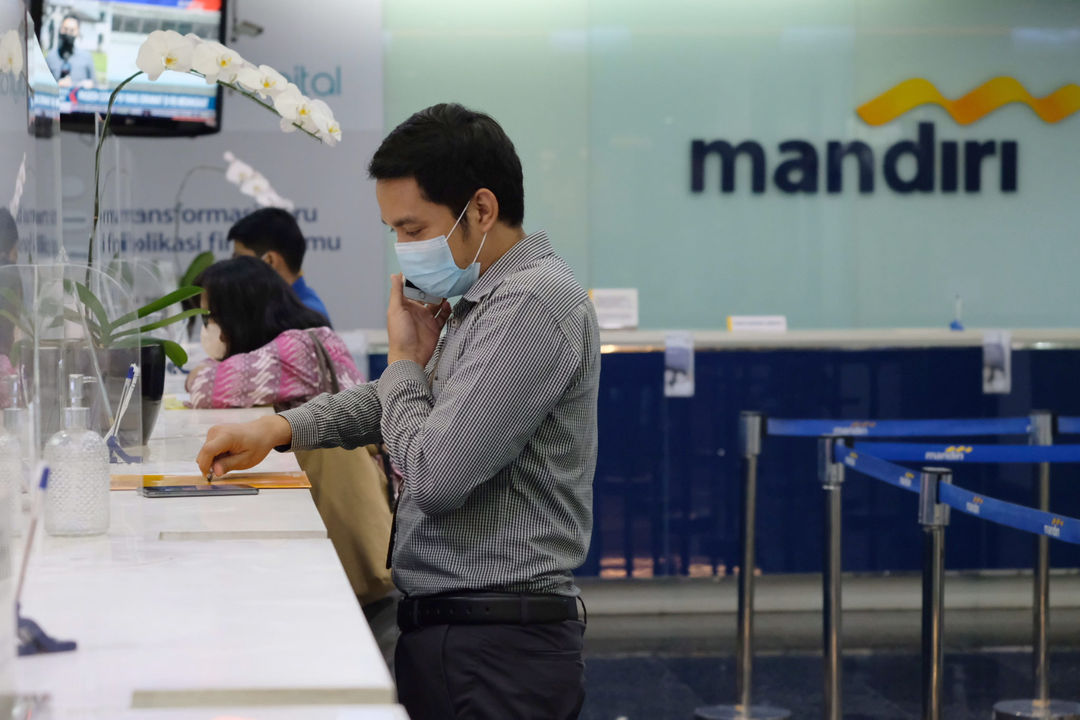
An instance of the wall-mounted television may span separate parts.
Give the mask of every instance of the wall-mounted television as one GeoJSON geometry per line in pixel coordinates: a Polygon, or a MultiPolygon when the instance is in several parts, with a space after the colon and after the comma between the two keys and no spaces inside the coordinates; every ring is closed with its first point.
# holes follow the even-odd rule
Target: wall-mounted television
{"type": "MultiPolygon", "coordinates": [[[[94,132],[96,115],[104,115],[112,89],[137,70],[135,62],[139,47],[153,30],[169,30],[224,42],[226,0],[31,0],[31,11],[50,70],[60,86],[60,128],[65,131],[94,132]]],[[[110,132],[130,135],[187,136],[218,132],[221,121],[222,89],[192,74],[165,72],[155,81],[148,81],[144,74],[124,87],[114,103],[110,132]]]]}

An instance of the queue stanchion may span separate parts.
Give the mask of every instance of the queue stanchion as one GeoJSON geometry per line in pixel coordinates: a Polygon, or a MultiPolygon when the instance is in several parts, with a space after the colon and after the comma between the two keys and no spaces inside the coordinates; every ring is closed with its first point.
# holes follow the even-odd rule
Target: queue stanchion
{"type": "MultiPolygon", "coordinates": [[[[1033,606],[1033,676],[1035,680],[1034,699],[1002,701],[994,705],[994,720],[1003,720],[1007,718],[1044,718],[1048,720],[1072,720],[1080,718],[1080,705],[1073,702],[1054,700],[1050,699],[1048,630],[1049,618],[1049,537],[1040,534],[1036,539],[1036,562],[1034,571],[1033,606]]],[[[1053,417],[1049,412],[1042,411],[1031,414],[1030,445],[1051,446],[1053,435],[1053,417]]],[[[1049,513],[1050,477],[1050,462],[1042,462],[1038,464],[1039,476],[1037,491],[1038,510],[1049,513]]]]}
{"type": "Polygon", "coordinates": [[[739,577],[738,616],[736,658],[736,704],[702,707],[695,710],[697,720],[783,720],[790,717],[790,711],[781,708],[752,704],[753,633],[756,497],[758,459],[761,453],[765,427],[765,418],[763,413],[744,411],[740,414],[740,441],[745,474],[743,518],[742,561],[739,577]]]}
{"type": "Polygon", "coordinates": [[[951,483],[951,471],[943,468],[925,468],[921,475],[919,518],[924,534],[922,597],[922,666],[921,670],[922,690],[922,720],[942,720],[943,669],[944,571],[944,553],[945,529],[949,520],[949,506],[939,503],[939,488],[941,483],[951,483]]]}
{"type": "Polygon", "coordinates": [[[842,716],[842,643],[841,636],[842,620],[841,583],[842,563],[841,539],[842,521],[842,486],[844,478],[844,466],[835,461],[836,446],[843,446],[843,441],[832,438],[821,438],[819,442],[819,478],[824,490],[826,539],[824,544],[823,581],[824,701],[824,720],[839,720],[842,716]]]}

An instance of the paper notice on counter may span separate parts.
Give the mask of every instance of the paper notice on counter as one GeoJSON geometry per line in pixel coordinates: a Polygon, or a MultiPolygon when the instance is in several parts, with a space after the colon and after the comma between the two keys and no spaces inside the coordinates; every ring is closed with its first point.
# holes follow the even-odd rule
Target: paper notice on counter
{"type": "Polygon", "coordinates": [[[695,392],[694,365],[694,342],[692,332],[672,332],[665,335],[665,345],[664,396],[669,397],[692,397],[695,392]]]}
{"type": "Polygon", "coordinates": [[[727,327],[729,331],[738,332],[787,332],[787,316],[758,316],[727,316],[727,327]]]}
{"type": "Polygon", "coordinates": [[[638,328],[638,290],[634,288],[610,288],[606,289],[591,289],[589,294],[596,311],[599,328],[605,330],[634,329],[638,328]]]}
{"type": "Polygon", "coordinates": [[[992,330],[984,332],[983,341],[983,359],[982,368],[983,390],[984,394],[1007,394],[1011,392],[1011,332],[999,330],[992,330]]]}

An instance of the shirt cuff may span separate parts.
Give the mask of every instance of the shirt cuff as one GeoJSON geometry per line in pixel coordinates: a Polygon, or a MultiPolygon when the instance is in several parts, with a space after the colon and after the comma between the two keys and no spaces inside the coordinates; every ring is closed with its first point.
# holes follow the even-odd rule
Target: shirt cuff
{"type": "Polygon", "coordinates": [[[402,385],[414,383],[427,387],[427,376],[423,368],[418,364],[410,360],[398,360],[387,367],[380,377],[377,383],[377,392],[380,402],[385,406],[390,398],[399,390],[402,385]]]}
{"type": "Polygon", "coordinates": [[[312,410],[304,405],[279,413],[279,415],[287,420],[291,426],[292,436],[291,445],[277,447],[276,450],[283,452],[291,450],[303,450],[314,449],[318,447],[318,428],[316,416],[312,410]]]}

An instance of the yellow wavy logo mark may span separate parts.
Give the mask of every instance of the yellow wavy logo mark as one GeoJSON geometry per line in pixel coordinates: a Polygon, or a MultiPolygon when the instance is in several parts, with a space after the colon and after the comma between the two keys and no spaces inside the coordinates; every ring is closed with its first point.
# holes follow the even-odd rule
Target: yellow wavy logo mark
{"type": "Polygon", "coordinates": [[[880,126],[921,105],[934,104],[943,107],[959,125],[969,125],[1007,104],[1020,102],[1027,105],[1046,123],[1057,123],[1080,110],[1080,86],[1070,83],[1041,98],[1033,97],[1020,82],[1010,76],[995,77],[954,101],[948,99],[928,80],[921,78],[908,79],[857,108],[856,112],[863,121],[872,126],[880,126]]]}

